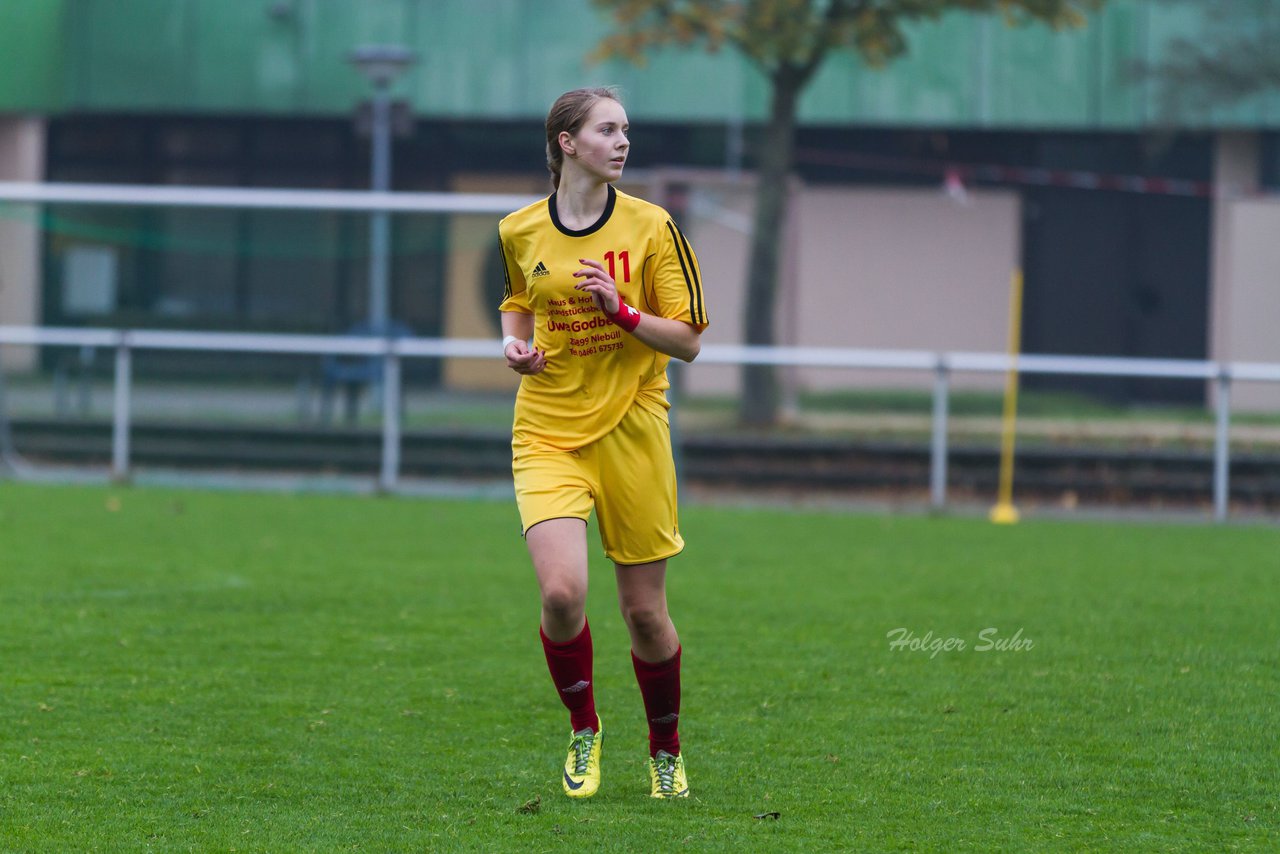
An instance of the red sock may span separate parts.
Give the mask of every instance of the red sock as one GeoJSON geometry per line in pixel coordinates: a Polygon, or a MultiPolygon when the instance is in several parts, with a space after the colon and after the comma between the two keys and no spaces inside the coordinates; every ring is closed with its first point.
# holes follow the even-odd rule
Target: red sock
{"type": "Polygon", "coordinates": [[[549,671],[563,703],[570,713],[572,732],[588,728],[598,731],[598,721],[596,713],[592,683],[593,651],[589,624],[584,621],[584,627],[577,637],[565,642],[551,641],[539,626],[539,630],[549,671]]]}
{"type": "Polygon", "coordinates": [[[650,729],[650,752],[653,757],[660,749],[676,756],[680,751],[678,724],[680,697],[680,670],[681,650],[679,646],[673,657],[666,661],[654,663],[644,662],[632,653],[633,666],[642,696],[650,729]]]}

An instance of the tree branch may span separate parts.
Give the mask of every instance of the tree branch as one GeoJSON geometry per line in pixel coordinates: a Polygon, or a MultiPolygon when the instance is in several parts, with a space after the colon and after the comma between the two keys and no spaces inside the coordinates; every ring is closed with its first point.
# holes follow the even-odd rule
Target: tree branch
{"type": "Polygon", "coordinates": [[[831,0],[820,24],[810,56],[797,70],[802,82],[808,80],[821,65],[829,52],[843,42],[842,33],[843,25],[852,14],[854,9],[848,0],[831,0]]]}

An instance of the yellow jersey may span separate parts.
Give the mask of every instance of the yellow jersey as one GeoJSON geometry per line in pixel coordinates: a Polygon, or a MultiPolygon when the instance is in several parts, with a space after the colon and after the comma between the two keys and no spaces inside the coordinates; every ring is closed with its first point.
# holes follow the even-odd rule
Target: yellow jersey
{"type": "Polygon", "coordinates": [[[517,397],[513,430],[514,443],[572,451],[594,442],[612,430],[634,404],[666,415],[667,366],[670,357],[653,349],[609,321],[588,295],[575,290],[574,272],[584,267],[580,259],[595,259],[609,271],[623,300],[646,314],[686,321],[701,331],[708,325],[698,262],[687,240],[663,208],[608,187],[606,208],[595,224],[575,232],[559,222],[555,195],[510,214],[498,226],[506,282],[500,311],[532,314],[535,319],[534,347],[546,351],[546,368],[538,374],[523,376],[517,397]]]}

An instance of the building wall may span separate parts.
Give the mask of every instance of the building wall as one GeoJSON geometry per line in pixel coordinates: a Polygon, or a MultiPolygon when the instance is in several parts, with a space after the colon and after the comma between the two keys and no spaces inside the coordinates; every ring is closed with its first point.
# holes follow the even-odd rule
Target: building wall
{"type": "MultiPolygon", "coordinates": [[[[1262,151],[1255,133],[1225,133],[1220,135],[1214,150],[1214,175],[1217,188],[1212,217],[1213,281],[1209,334],[1211,358],[1216,360],[1280,362],[1280,337],[1274,330],[1280,319],[1280,282],[1276,271],[1280,269],[1278,249],[1275,238],[1280,200],[1255,197],[1259,184],[1262,151]]],[[[1232,408],[1247,410],[1280,410],[1280,385],[1248,383],[1233,388],[1232,408]]]]}
{"type": "MultiPolygon", "coordinates": [[[[1007,345],[1009,278],[1019,262],[1020,206],[1016,192],[971,191],[962,202],[935,189],[804,188],[795,190],[793,228],[785,250],[789,270],[780,283],[777,324],[779,344],[800,346],[899,349],[1003,351],[1007,345]]],[[[699,255],[712,325],[703,336],[706,343],[741,344],[749,234],[742,226],[751,221],[750,188],[702,190],[712,198],[693,204],[688,232],[699,255]]],[[[933,376],[914,372],[860,371],[805,368],[783,373],[789,391],[875,386],[930,386],[933,376]]],[[[738,390],[739,368],[704,365],[688,373],[687,388],[694,393],[731,394],[738,390]]],[[[998,388],[999,377],[956,376],[957,387],[998,388]]]]}
{"type": "MultiPolygon", "coordinates": [[[[37,207],[0,203],[0,324],[24,326],[40,324],[41,279],[37,207]]],[[[44,175],[45,125],[42,119],[26,117],[0,117],[0,181],[41,181],[44,175]]],[[[28,371],[34,365],[34,350],[24,347],[8,347],[0,355],[0,361],[7,370],[28,371]]]]}
{"type": "Polygon", "coordinates": [[[66,101],[63,73],[70,59],[63,38],[68,22],[68,0],[5,0],[0,5],[0,57],[4,58],[3,72],[0,76],[0,114],[23,112],[53,112],[64,108],[66,101]]]}
{"type": "MultiPolygon", "coordinates": [[[[730,48],[711,55],[700,50],[664,51],[641,67],[619,62],[592,63],[587,56],[611,29],[611,22],[587,0],[118,0],[8,0],[0,5],[0,54],[8,61],[0,82],[0,111],[241,113],[336,116],[348,113],[369,89],[344,58],[355,45],[378,42],[403,42],[421,57],[398,88],[422,115],[501,119],[540,117],[556,93],[598,81],[621,84],[637,118],[717,123],[739,118],[759,121],[768,111],[765,78],[730,48]]],[[[1215,31],[1240,32],[1256,26],[1256,9],[1216,15],[1199,4],[1112,0],[1081,29],[1054,31],[1040,24],[1011,28],[998,17],[957,12],[906,26],[910,52],[884,69],[870,69],[851,52],[835,53],[823,67],[801,101],[801,119],[808,123],[1011,128],[1148,128],[1165,122],[1154,88],[1129,73],[1134,61],[1160,61],[1176,36],[1198,38],[1215,31]]],[[[1225,107],[1217,106],[1182,117],[1188,125],[1242,127],[1266,126],[1280,109],[1280,92],[1225,107]]]]}
{"type": "MultiPolygon", "coordinates": [[[[1229,262],[1225,267],[1222,279],[1215,283],[1219,293],[1216,308],[1213,358],[1234,361],[1280,363],[1280,240],[1280,198],[1242,198],[1223,202],[1227,228],[1224,242],[1229,262]]],[[[1243,411],[1280,411],[1280,383],[1237,383],[1232,390],[1232,408],[1243,411]]]]}

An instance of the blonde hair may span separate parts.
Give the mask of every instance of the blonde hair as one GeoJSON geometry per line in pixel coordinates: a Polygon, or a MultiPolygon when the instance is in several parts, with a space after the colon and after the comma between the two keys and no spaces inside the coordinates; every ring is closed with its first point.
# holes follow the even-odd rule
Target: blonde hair
{"type": "Polygon", "coordinates": [[[578,133],[592,109],[601,99],[610,99],[620,102],[616,89],[609,87],[593,87],[572,90],[561,95],[553,104],[546,118],[546,158],[553,185],[557,190],[561,176],[564,154],[558,138],[563,131],[572,135],[578,133]]]}

